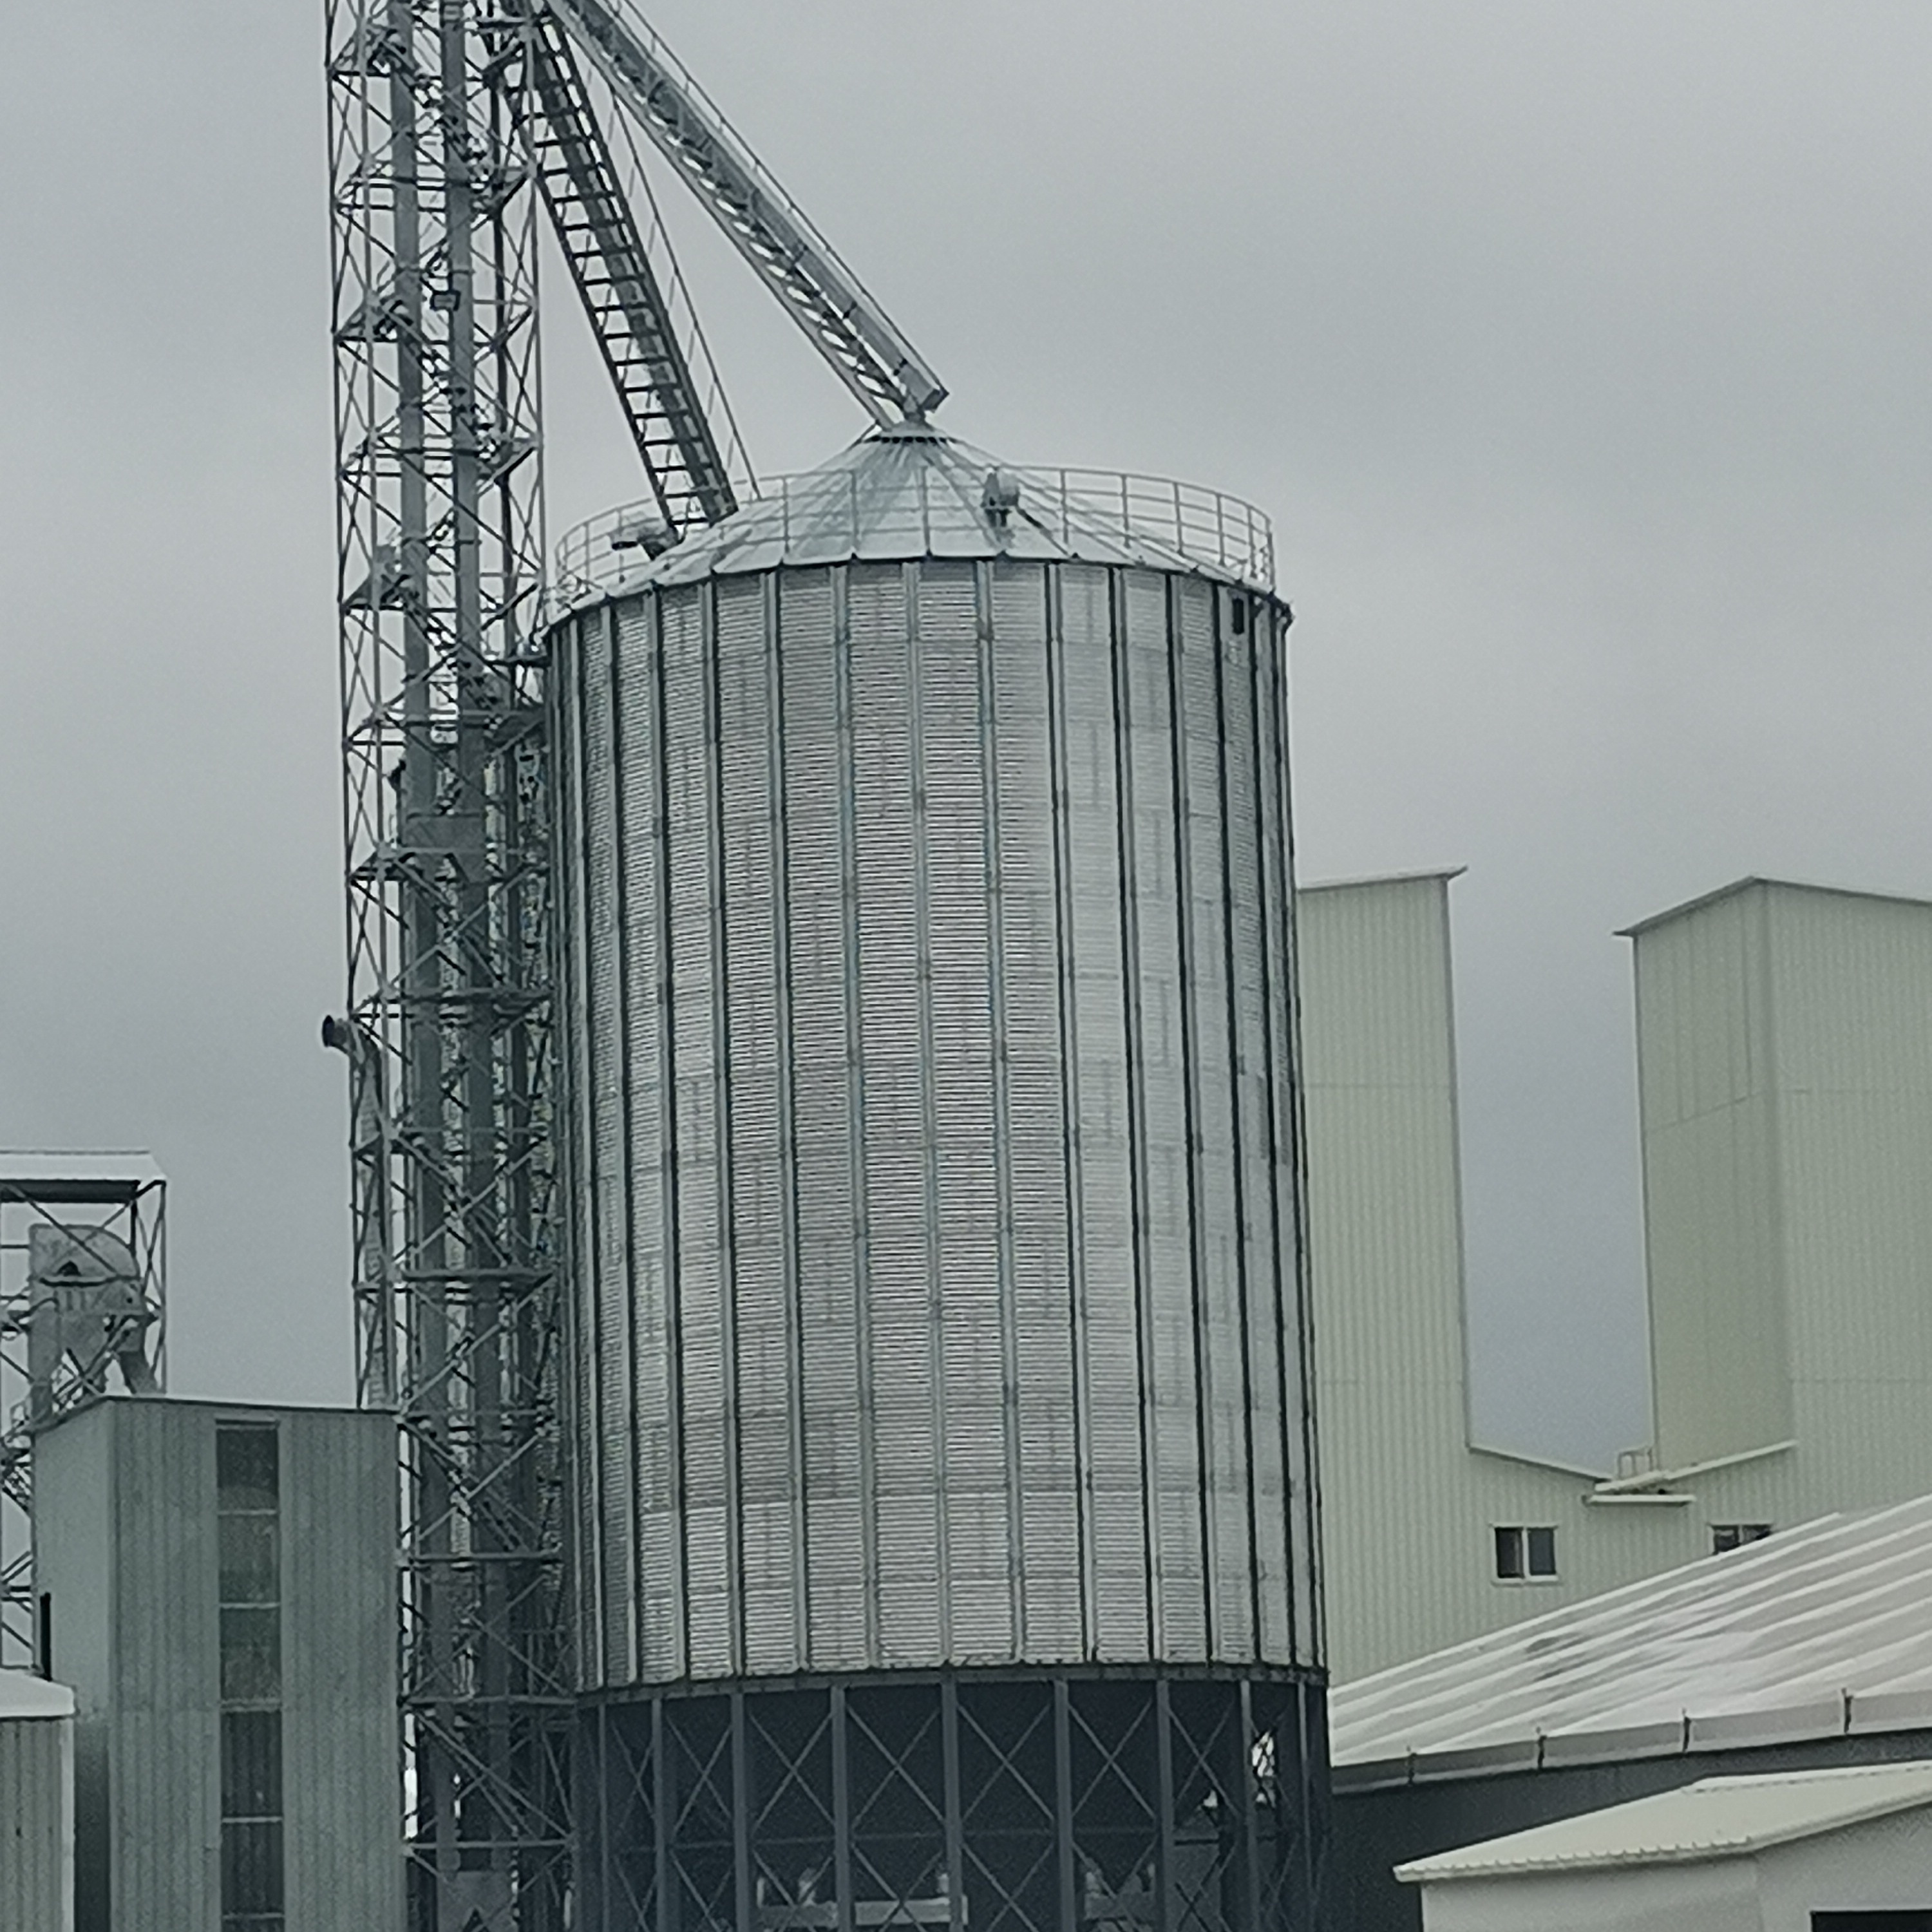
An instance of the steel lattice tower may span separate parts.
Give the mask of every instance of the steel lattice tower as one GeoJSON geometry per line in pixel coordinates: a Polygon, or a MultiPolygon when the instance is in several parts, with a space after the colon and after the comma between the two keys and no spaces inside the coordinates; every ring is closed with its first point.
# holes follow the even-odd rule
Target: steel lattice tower
{"type": "Polygon", "coordinates": [[[548,1932],[564,1923],[568,1845],[556,1409],[559,1282],[554,1256],[548,868],[542,664],[530,648],[541,599],[542,543],[534,218],[538,200],[516,122],[532,28],[520,0],[332,0],[327,10],[350,1006],[325,1032],[350,1060],[357,1323],[362,1400],[395,1408],[402,1441],[401,1671],[412,1924],[437,1932],[548,1932]]]}

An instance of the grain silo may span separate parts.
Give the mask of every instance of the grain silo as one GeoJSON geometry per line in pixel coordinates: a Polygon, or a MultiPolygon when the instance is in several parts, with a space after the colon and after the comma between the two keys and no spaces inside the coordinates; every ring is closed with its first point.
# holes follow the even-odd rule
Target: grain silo
{"type": "Polygon", "coordinates": [[[1302,1253],[1282,656],[1286,627],[1264,520],[1212,492],[1096,473],[1011,470],[916,422],[886,429],[670,548],[648,518],[614,513],[566,542],[569,608],[552,632],[574,1289],[572,1411],[583,1922],[590,1927],[1300,1927],[1310,1922],[1325,1790],[1302,1253]]]}

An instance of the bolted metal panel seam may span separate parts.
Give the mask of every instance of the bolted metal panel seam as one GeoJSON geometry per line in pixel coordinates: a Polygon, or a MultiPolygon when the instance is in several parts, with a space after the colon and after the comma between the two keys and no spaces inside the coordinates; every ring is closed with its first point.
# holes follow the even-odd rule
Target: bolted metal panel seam
{"type": "MultiPolygon", "coordinates": [[[[1048,778],[1052,810],[1055,990],[1061,1135],[1060,1203],[1066,1240],[1068,1359],[1075,1478],[1073,1492],[1078,1582],[1078,1654],[1083,1659],[1098,1655],[1098,1569],[1094,1530],[1094,1432],[1088,1360],[1084,1228],[1082,1213],[1083,1162],[1076,1098],[1079,1084],[1079,1039],[1077,1021],[1078,964],[1072,890],[1072,812],[1067,744],[1064,567],[1055,564],[1045,572],[1043,609],[1049,764],[1048,778]]],[[[1066,1719],[1063,1691],[1056,1707],[1056,1724],[1064,1731],[1066,1719]]],[[[1063,1916],[1072,1882],[1070,1869],[1063,1876],[1063,1916]]]]}
{"type": "Polygon", "coordinates": [[[1000,718],[995,686],[992,566],[982,561],[972,566],[979,695],[979,736],[983,850],[987,905],[986,958],[991,1053],[995,1283],[1000,1340],[1001,1447],[1004,1475],[1008,1642],[1013,1653],[1028,1655],[1023,1580],[1027,1562],[1019,1439],[1019,1367],[1014,1251],[1011,1044],[1008,1036],[1004,867],[1000,840],[1000,718]]]}

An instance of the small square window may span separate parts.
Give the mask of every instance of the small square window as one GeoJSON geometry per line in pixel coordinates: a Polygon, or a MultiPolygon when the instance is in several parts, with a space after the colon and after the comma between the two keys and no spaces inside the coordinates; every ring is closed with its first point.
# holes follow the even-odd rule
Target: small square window
{"type": "Polygon", "coordinates": [[[1713,1553],[1723,1553],[1762,1540],[1771,1535],[1773,1526],[1766,1522],[1712,1525],[1712,1544],[1713,1553]]]}
{"type": "Polygon", "coordinates": [[[1558,1576],[1556,1530],[1552,1526],[1497,1526],[1494,1529],[1495,1575],[1499,1581],[1552,1580],[1558,1576]]]}

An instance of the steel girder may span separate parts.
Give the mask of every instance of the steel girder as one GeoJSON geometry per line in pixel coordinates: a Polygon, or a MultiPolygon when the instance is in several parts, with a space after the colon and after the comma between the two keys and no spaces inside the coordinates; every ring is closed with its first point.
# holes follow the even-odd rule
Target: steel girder
{"type": "Polygon", "coordinates": [[[147,1393],[165,1387],[166,1181],[142,1156],[31,1156],[0,1162],[0,1667],[44,1670],[48,1666],[33,1574],[32,1496],[33,1432],[108,1391],[112,1378],[130,1391],[147,1393]],[[38,1226],[64,1236],[81,1256],[112,1254],[112,1293],[94,1294],[84,1280],[73,1294],[32,1272],[32,1229],[38,1226]]]}
{"type": "Polygon", "coordinates": [[[538,631],[543,557],[532,172],[517,131],[532,28],[520,0],[327,0],[349,1005],[324,1030],[350,1060],[357,1332],[362,1400],[398,1412],[403,1455],[400,1660],[412,1924],[425,1932],[556,1932],[568,1887],[567,1661],[560,1599],[559,1289],[554,1240],[548,778],[538,631]]]}
{"type": "Polygon", "coordinates": [[[800,208],[753,153],[706,94],[626,0],[548,0],[555,13],[604,76],[619,105],[674,164],[698,199],[846,386],[878,423],[922,419],[946,394],[945,386],[800,208]]]}
{"type": "Polygon", "coordinates": [[[586,1707],[578,1733],[582,1932],[852,1932],[890,1924],[975,1932],[1077,1932],[1085,1926],[1142,1932],[1303,1932],[1316,1924],[1326,1827],[1325,1737],[1321,1691],[1310,1679],[1204,1673],[1070,1672],[970,1673],[656,1691],[586,1707]]]}
{"type": "Polygon", "coordinates": [[[536,19],[532,47],[528,132],[542,194],[653,492],[660,521],[652,548],[668,548],[692,529],[719,521],[738,506],[732,480],[632,207],[623,190],[609,142],[597,118],[570,42],[556,15],[545,10],[536,19]]]}

